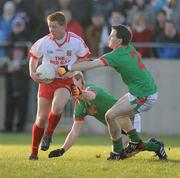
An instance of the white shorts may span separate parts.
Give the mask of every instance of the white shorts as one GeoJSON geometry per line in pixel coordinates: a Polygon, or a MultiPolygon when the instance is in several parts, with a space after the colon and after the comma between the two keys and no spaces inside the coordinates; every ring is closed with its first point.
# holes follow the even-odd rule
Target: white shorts
{"type": "Polygon", "coordinates": [[[135,114],[134,123],[134,127],[136,130],[136,131],[140,133],[141,131],[141,116],[138,112],[138,114],[135,114]]]}
{"type": "Polygon", "coordinates": [[[138,112],[142,112],[150,109],[154,103],[155,103],[158,98],[158,92],[155,93],[146,97],[139,98],[139,97],[134,96],[129,93],[128,92],[128,97],[130,102],[134,109],[138,112]]]}

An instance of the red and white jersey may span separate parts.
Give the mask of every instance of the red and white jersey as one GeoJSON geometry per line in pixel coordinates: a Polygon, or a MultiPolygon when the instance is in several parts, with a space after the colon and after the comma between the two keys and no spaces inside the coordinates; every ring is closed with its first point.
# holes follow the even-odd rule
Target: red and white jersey
{"type": "Polygon", "coordinates": [[[42,63],[44,63],[53,64],[56,68],[60,66],[68,65],[72,65],[74,63],[80,58],[88,57],[90,54],[90,52],[88,48],[82,38],[75,34],[71,32],[66,32],[66,33],[65,37],[61,40],[61,43],[57,43],[59,42],[50,34],[40,39],[36,42],[33,45],[29,52],[29,56],[30,56],[35,60],[42,58],[42,63]]]}

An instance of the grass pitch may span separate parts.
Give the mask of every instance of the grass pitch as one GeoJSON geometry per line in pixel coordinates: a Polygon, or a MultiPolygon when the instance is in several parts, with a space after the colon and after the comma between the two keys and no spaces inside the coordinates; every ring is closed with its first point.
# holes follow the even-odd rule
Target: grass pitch
{"type": "Polygon", "coordinates": [[[60,144],[64,143],[65,135],[54,135],[53,144],[48,151],[45,152],[39,151],[39,161],[29,161],[28,158],[30,152],[31,136],[30,134],[0,134],[0,178],[180,178],[180,137],[164,137],[160,138],[165,142],[169,161],[161,161],[156,157],[154,157],[152,152],[143,152],[127,160],[113,161],[107,161],[106,158],[111,150],[111,143],[108,136],[103,137],[91,136],[80,136],[76,144],[62,157],[49,159],[48,156],[48,152],[59,147],[58,143],[60,144]]]}

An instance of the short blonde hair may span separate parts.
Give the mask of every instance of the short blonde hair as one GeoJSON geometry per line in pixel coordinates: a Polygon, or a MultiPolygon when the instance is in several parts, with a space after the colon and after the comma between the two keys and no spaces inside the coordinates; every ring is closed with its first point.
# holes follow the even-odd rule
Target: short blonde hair
{"type": "Polygon", "coordinates": [[[57,21],[59,25],[61,25],[62,26],[67,24],[65,16],[63,12],[59,11],[58,11],[56,12],[55,12],[47,16],[47,20],[50,21],[57,21]]]}

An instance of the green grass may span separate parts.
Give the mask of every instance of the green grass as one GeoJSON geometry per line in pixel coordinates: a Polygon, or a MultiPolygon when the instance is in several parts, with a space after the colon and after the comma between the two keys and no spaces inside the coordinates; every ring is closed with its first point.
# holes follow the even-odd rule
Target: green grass
{"type": "MultiPolygon", "coordinates": [[[[143,152],[127,160],[113,161],[107,161],[106,158],[111,149],[111,143],[109,138],[105,136],[81,136],[78,140],[75,146],[74,146],[62,157],[51,159],[47,158],[49,151],[45,152],[39,151],[39,161],[29,161],[28,158],[30,151],[31,136],[28,134],[0,134],[0,178],[180,178],[180,137],[160,137],[166,144],[166,149],[169,159],[168,161],[161,161],[156,157],[152,156],[155,154],[148,152],[143,152]]],[[[50,150],[58,148],[58,143],[62,144],[65,138],[65,135],[55,135],[52,143],[57,143],[51,146],[50,150]]]]}

